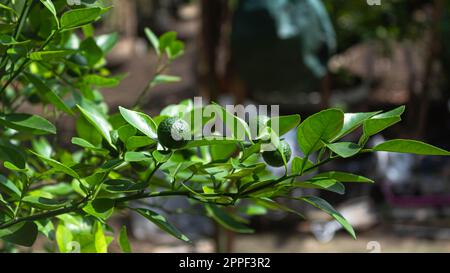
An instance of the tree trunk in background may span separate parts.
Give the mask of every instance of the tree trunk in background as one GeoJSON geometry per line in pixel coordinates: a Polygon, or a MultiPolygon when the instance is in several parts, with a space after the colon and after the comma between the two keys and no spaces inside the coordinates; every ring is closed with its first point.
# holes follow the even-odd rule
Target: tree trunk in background
{"type": "Polygon", "coordinates": [[[201,85],[201,95],[210,100],[216,100],[218,96],[217,58],[218,50],[221,38],[222,30],[222,21],[227,5],[227,0],[217,0],[213,1],[209,0],[201,0],[201,23],[200,46],[200,50],[201,54],[200,58],[199,73],[201,85]]]}
{"type": "Polygon", "coordinates": [[[136,0],[113,0],[112,3],[115,8],[111,10],[109,17],[105,21],[105,25],[108,30],[118,31],[120,35],[127,38],[136,37],[137,35],[137,30],[138,20],[137,15],[136,0]]]}
{"type": "Polygon", "coordinates": [[[414,90],[410,90],[410,99],[409,124],[412,128],[416,128],[413,133],[415,138],[423,139],[426,133],[426,129],[429,107],[429,89],[431,88],[432,78],[436,62],[439,55],[439,51],[441,50],[441,38],[439,34],[439,27],[442,17],[445,4],[443,0],[434,0],[430,23],[430,32],[427,52],[426,55],[423,83],[420,92],[417,94],[414,90]]]}

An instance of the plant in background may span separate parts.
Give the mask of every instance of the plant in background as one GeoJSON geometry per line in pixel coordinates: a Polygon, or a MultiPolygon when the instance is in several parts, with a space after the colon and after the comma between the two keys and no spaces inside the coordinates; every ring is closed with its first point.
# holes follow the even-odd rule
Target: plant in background
{"type": "MultiPolygon", "coordinates": [[[[312,188],[340,193],[344,192],[344,183],[373,183],[370,179],[354,174],[335,171],[322,173],[316,171],[329,161],[377,151],[449,156],[449,152],[422,142],[398,139],[385,142],[374,147],[366,147],[369,138],[400,121],[405,108],[401,107],[388,112],[344,113],[338,109],[328,109],[311,116],[301,122],[300,116],[258,117],[260,128],[258,136],[251,136],[249,125],[241,118],[218,105],[196,106],[190,99],[167,107],[157,116],[151,117],[137,109],[118,108],[111,116],[98,88],[116,86],[123,76],[111,76],[105,65],[105,57],[117,40],[117,34],[94,36],[93,24],[109,9],[96,2],[68,7],[64,1],[3,0],[0,6],[0,76],[2,107],[0,118],[0,159],[2,163],[0,179],[0,238],[8,247],[12,245],[32,246],[39,233],[47,237],[54,247],[49,251],[71,252],[75,246],[82,252],[106,252],[115,235],[123,252],[131,252],[125,226],[117,233],[108,224],[108,220],[116,211],[134,211],[174,237],[186,242],[191,241],[163,216],[132,201],[162,197],[182,196],[192,201],[192,206],[200,207],[205,214],[227,229],[237,232],[249,233],[253,232],[239,212],[251,207],[261,209],[258,211],[277,210],[299,213],[279,203],[281,197],[308,203],[324,211],[334,218],[355,238],[355,233],[346,220],[328,203],[319,197],[292,195],[292,190],[299,188],[312,188]],[[72,137],[70,150],[58,145],[56,122],[62,114],[76,118],[76,137],[72,137]],[[290,130],[297,130],[298,142],[304,156],[291,158],[291,149],[281,138],[290,130]],[[225,138],[217,137],[217,127],[210,127],[214,137],[202,136],[204,128],[217,123],[218,119],[230,121],[224,123],[231,134],[225,138]],[[24,102],[42,105],[44,117],[17,111],[24,102]],[[341,139],[360,127],[363,131],[358,142],[348,142],[341,139]],[[284,168],[285,173],[277,178],[267,170],[267,164],[284,168]],[[191,124],[200,112],[200,129],[191,124]],[[231,212],[224,207],[235,207],[244,209],[231,212]],[[266,145],[272,145],[275,150],[267,152],[266,145]],[[204,112],[216,113],[205,117],[204,112]]],[[[163,74],[167,66],[182,54],[184,46],[172,32],[158,37],[147,29],[147,35],[161,61],[156,73],[142,92],[137,104],[141,103],[150,88],[158,84],[178,81],[176,77],[163,74]]]]}

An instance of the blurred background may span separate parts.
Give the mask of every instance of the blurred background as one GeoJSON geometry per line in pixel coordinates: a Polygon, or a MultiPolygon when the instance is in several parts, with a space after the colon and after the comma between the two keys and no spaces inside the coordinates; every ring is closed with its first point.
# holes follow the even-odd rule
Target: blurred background
{"type": "MultiPolygon", "coordinates": [[[[280,104],[281,114],[301,114],[303,118],[326,107],[339,107],[348,112],[388,110],[404,104],[408,107],[404,120],[375,138],[375,142],[388,138],[407,138],[420,139],[450,150],[450,0],[381,0],[379,5],[369,5],[366,0],[117,0],[110,0],[115,7],[97,28],[98,34],[114,32],[120,33],[120,41],[109,57],[109,68],[116,73],[128,73],[121,86],[102,92],[111,109],[131,106],[155,70],[157,58],[145,38],[144,28],[149,26],[157,35],[174,30],[186,45],[185,54],[169,68],[169,74],[182,77],[182,82],[155,88],[143,105],[146,112],[156,114],[166,105],[196,96],[226,104],[280,104]]],[[[349,185],[346,194],[317,193],[333,203],[357,230],[358,240],[353,240],[334,222],[320,213],[301,207],[307,216],[305,221],[294,215],[275,213],[259,216],[258,210],[250,220],[257,233],[253,235],[227,234],[226,251],[242,252],[450,252],[450,159],[441,157],[423,157],[380,153],[327,165],[322,170],[340,170],[358,173],[374,179],[374,185],[349,185]]],[[[182,200],[157,200],[157,206],[179,227],[198,242],[192,246],[182,245],[160,233],[149,224],[131,215],[120,215],[112,221],[129,225],[134,252],[215,252],[215,228],[208,220],[189,212],[189,205],[182,200]]],[[[289,142],[295,142],[295,134],[287,137],[289,142]]],[[[69,125],[66,133],[73,136],[69,125]]]]}

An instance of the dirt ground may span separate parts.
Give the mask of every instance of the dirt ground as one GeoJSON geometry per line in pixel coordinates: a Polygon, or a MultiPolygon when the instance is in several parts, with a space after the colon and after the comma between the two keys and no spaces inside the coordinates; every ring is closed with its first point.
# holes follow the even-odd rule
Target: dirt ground
{"type": "MultiPolygon", "coordinates": [[[[450,240],[436,240],[420,239],[412,237],[399,237],[391,232],[381,228],[359,234],[357,240],[353,240],[346,233],[339,233],[331,242],[325,243],[320,243],[311,234],[291,234],[284,236],[278,234],[266,233],[251,235],[241,235],[237,237],[234,252],[243,253],[265,253],[269,252],[280,253],[369,253],[373,252],[390,253],[450,253],[450,240]]],[[[212,242],[208,240],[202,240],[196,243],[195,249],[185,245],[171,246],[151,246],[149,243],[133,241],[132,243],[134,252],[198,252],[205,253],[214,251],[212,242]]]]}

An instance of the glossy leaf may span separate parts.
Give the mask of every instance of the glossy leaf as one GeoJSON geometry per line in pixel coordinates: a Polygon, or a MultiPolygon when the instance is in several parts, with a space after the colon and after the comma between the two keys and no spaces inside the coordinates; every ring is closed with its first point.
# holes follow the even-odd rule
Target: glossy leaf
{"type": "Polygon", "coordinates": [[[111,147],[115,147],[112,142],[111,136],[110,133],[112,131],[112,127],[106,119],[99,113],[93,110],[89,110],[85,109],[78,105],[77,106],[81,113],[92,126],[97,129],[97,130],[108,143],[111,147]]]}
{"type": "Polygon", "coordinates": [[[301,119],[300,115],[290,115],[288,116],[283,116],[271,118],[267,123],[267,125],[273,129],[275,129],[271,127],[277,122],[278,122],[278,130],[277,135],[281,137],[299,125],[301,121],[301,119]]]}
{"type": "Polygon", "coordinates": [[[206,204],[205,207],[208,214],[211,217],[218,223],[224,227],[232,231],[234,231],[240,233],[254,233],[254,230],[246,226],[240,222],[239,222],[221,208],[217,207],[216,205],[210,204],[206,204]]]}
{"type": "Polygon", "coordinates": [[[55,171],[64,173],[72,177],[79,179],[80,177],[77,172],[76,172],[71,168],[70,167],[63,164],[62,163],[50,158],[45,157],[30,150],[31,153],[35,155],[44,162],[53,168],[55,171]]]}
{"type": "Polygon", "coordinates": [[[376,112],[358,113],[345,113],[344,116],[344,122],[343,127],[336,137],[333,139],[336,140],[342,138],[342,137],[347,135],[352,132],[360,126],[367,120],[376,115],[380,113],[380,111],[376,112]]]}
{"type": "Polygon", "coordinates": [[[114,201],[110,199],[103,198],[99,198],[92,201],[87,204],[83,209],[85,212],[98,218],[102,220],[106,220],[112,215],[114,208],[114,201]]]}
{"type": "Polygon", "coordinates": [[[306,196],[308,197],[302,197],[297,199],[302,200],[319,209],[325,212],[335,219],[336,221],[340,223],[345,230],[356,240],[356,236],[354,231],[352,227],[344,217],[337,211],[326,201],[318,197],[312,196],[306,196]]]}
{"type": "Polygon", "coordinates": [[[0,115],[0,124],[13,129],[24,132],[38,135],[47,134],[56,134],[56,127],[51,123],[47,120],[39,116],[35,115],[26,114],[18,113],[12,114],[4,114],[0,115]]]}
{"type": "Polygon", "coordinates": [[[63,14],[61,18],[61,22],[60,25],[63,30],[69,30],[75,28],[77,28],[95,21],[103,12],[101,8],[95,7],[90,8],[83,8],[70,10],[63,14]]]}
{"type": "Polygon", "coordinates": [[[132,209],[153,223],[157,226],[164,231],[168,233],[176,238],[185,242],[190,242],[190,239],[188,238],[183,234],[176,228],[167,221],[165,217],[153,211],[146,209],[140,208],[136,208],[138,209],[132,209]]]}
{"type": "Polygon", "coordinates": [[[368,178],[350,173],[341,172],[335,171],[330,171],[332,172],[327,172],[318,174],[313,177],[318,178],[325,178],[334,179],[341,182],[351,182],[370,183],[374,183],[374,181],[368,178]]]}
{"type": "Polygon", "coordinates": [[[344,185],[337,180],[333,179],[318,177],[319,178],[314,178],[306,181],[304,182],[295,182],[294,185],[296,187],[314,189],[321,189],[333,192],[340,194],[344,194],[345,193],[345,189],[344,185]]]}
{"type": "Polygon", "coordinates": [[[126,109],[127,108],[119,107],[120,112],[122,116],[127,122],[145,135],[152,139],[157,139],[156,128],[157,130],[156,125],[152,119],[148,116],[142,113],[126,109]]]}
{"type": "Polygon", "coordinates": [[[297,137],[300,147],[305,155],[309,155],[323,147],[323,143],[327,143],[336,137],[338,133],[342,130],[343,126],[344,118],[344,114],[341,110],[335,109],[328,109],[330,110],[325,110],[318,113],[309,117],[304,121],[300,125],[298,129],[298,133],[297,137]]]}
{"type": "Polygon", "coordinates": [[[450,152],[447,151],[429,144],[424,143],[419,141],[411,140],[399,139],[387,141],[378,145],[373,148],[374,151],[380,151],[400,153],[405,153],[421,155],[430,155],[445,156],[449,156],[450,152]]]}
{"type": "Polygon", "coordinates": [[[40,1],[51,13],[55,19],[55,22],[57,23],[58,29],[59,27],[59,20],[58,18],[56,9],[52,1],[53,0],[40,0],[40,1]]]}
{"type": "Polygon", "coordinates": [[[43,197],[35,196],[27,196],[22,199],[23,203],[24,202],[35,208],[45,210],[52,210],[57,209],[63,207],[67,205],[67,201],[60,201],[43,197]]]}
{"type": "Polygon", "coordinates": [[[19,245],[29,247],[33,245],[37,237],[38,229],[35,223],[31,222],[23,222],[18,224],[17,224],[8,228],[0,230],[0,238],[8,242],[19,245]]]}
{"type": "Polygon", "coordinates": [[[160,56],[160,45],[158,37],[148,28],[145,28],[145,33],[147,38],[152,45],[155,50],[158,56],[159,54],[160,56]]]}
{"type": "Polygon", "coordinates": [[[128,239],[126,226],[123,226],[121,229],[119,234],[118,237],[119,246],[122,252],[125,253],[132,253],[131,246],[128,239]]]}
{"type": "Polygon", "coordinates": [[[21,196],[21,192],[17,186],[10,180],[6,177],[0,174],[0,190],[1,188],[2,192],[5,192],[10,195],[16,198],[18,198],[21,196]]]}
{"type": "Polygon", "coordinates": [[[95,37],[96,44],[97,44],[99,48],[103,51],[103,54],[106,54],[110,52],[114,47],[117,43],[119,39],[119,37],[118,33],[114,32],[116,33],[106,34],[100,35],[95,37]]]}
{"type": "Polygon", "coordinates": [[[334,143],[325,145],[329,148],[329,149],[338,155],[343,158],[348,158],[354,156],[360,152],[361,148],[361,147],[354,143],[350,142],[341,142],[337,143],[334,143]]]}
{"type": "Polygon", "coordinates": [[[28,80],[35,86],[38,93],[42,98],[52,104],[57,108],[62,111],[63,111],[68,114],[73,115],[73,111],[69,108],[59,96],[48,87],[47,87],[45,83],[35,76],[31,74],[27,73],[26,75],[28,80]]]}
{"type": "Polygon", "coordinates": [[[96,223],[94,239],[95,241],[95,248],[97,253],[107,253],[108,249],[108,245],[106,237],[101,223],[99,222],[96,223]]]}

